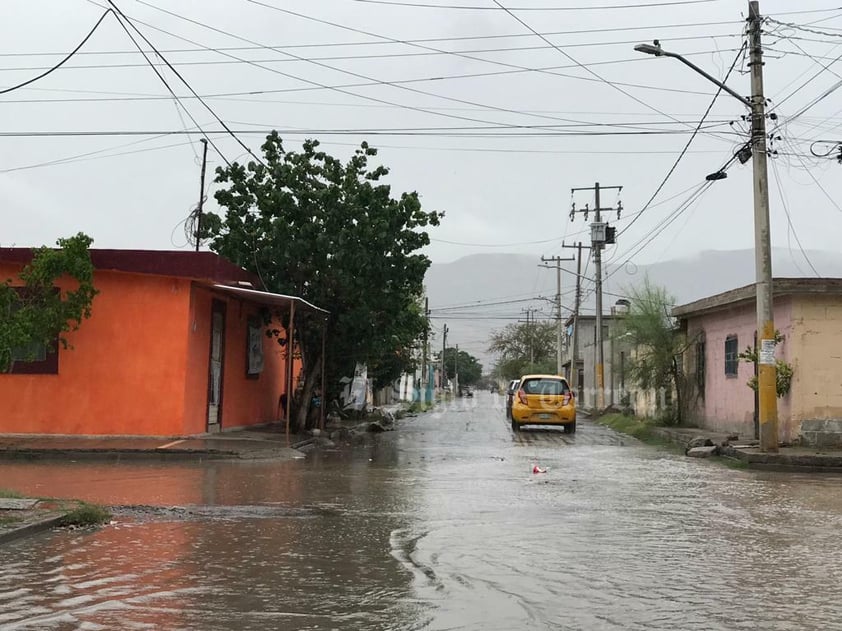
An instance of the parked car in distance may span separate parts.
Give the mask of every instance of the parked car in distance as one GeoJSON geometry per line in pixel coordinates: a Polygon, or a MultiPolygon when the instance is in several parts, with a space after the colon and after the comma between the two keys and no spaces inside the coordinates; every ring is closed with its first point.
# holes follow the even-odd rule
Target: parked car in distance
{"type": "Polygon", "coordinates": [[[574,433],[576,429],[576,415],[575,396],[566,379],[557,375],[525,375],[520,379],[518,388],[512,400],[510,416],[513,431],[518,431],[525,425],[561,425],[566,433],[574,433]]]}
{"type": "Polygon", "coordinates": [[[518,389],[520,380],[511,380],[508,385],[506,391],[506,418],[511,418],[511,412],[513,400],[514,396],[518,389]]]}

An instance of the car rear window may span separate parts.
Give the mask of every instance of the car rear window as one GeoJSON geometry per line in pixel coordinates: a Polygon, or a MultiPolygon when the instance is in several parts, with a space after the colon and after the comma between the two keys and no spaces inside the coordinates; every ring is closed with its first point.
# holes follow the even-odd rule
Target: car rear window
{"type": "Polygon", "coordinates": [[[524,381],[521,387],[527,395],[531,394],[550,395],[564,395],[570,392],[567,382],[560,379],[530,379],[524,381]]]}

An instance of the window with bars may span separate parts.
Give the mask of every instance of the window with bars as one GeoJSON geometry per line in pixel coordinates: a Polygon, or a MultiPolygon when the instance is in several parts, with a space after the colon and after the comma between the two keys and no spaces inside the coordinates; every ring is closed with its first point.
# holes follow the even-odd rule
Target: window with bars
{"type": "Polygon", "coordinates": [[[739,355],[738,348],[738,339],[737,335],[730,335],[726,337],[725,344],[725,375],[729,377],[734,377],[738,376],[739,355]]]}

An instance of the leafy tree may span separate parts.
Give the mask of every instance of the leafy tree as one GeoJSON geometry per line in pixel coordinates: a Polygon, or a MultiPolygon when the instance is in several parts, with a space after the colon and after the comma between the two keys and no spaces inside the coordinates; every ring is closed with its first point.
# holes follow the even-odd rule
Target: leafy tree
{"type": "Polygon", "coordinates": [[[671,389],[677,396],[676,419],[680,424],[683,416],[684,375],[679,361],[684,349],[684,343],[677,331],[677,325],[669,312],[675,301],[665,288],[653,285],[647,277],[642,285],[629,290],[630,308],[618,330],[625,344],[629,344],[635,349],[628,361],[628,375],[643,390],[671,389]]]}
{"type": "Polygon", "coordinates": [[[545,373],[554,374],[557,369],[556,349],[557,339],[556,324],[549,322],[511,324],[498,331],[492,333],[489,351],[500,355],[495,370],[496,377],[507,380],[515,379],[525,374],[534,373],[545,373]]]}
{"type": "Polygon", "coordinates": [[[482,367],[477,358],[463,350],[457,351],[455,348],[449,347],[444,350],[444,359],[445,369],[448,379],[454,379],[456,375],[456,371],[458,368],[459,384],[464,386],[473,385],[480,381],[482,374],[482,367]]]}
{"type": "MultiPolygon", "coordinates": [[[[430,243],[424,227],[438,225],[443,213],[423,211],[417,192],[405,193],[394,199],[389,186],[379,182],[389,171],[385,166],[369,167],[369,161],[377,152],[365,142],[345,164],[320,150],[318,141],[306,140],[300,152],[286,151],[277,132],[270,133],[262,147],[265,165],[252,162],[217,169],[216,182],[226,186],[214,195],[226,216],[210,214],[203,220],[203,235],[212,237],[211,249],[259,275],[268,291],[297,295],[329,311],[327,331],[329,351],[322,357],[322,320],[296,317],[296,335],[305,359],[302,400],[309,402],[324,360],[328,401],[338,393],[340,377],[353,374],[355,362],[364,362],[382,385],[393,380],[408,366],[410,350],[427,324],[420,302],[424,275],[431,261],[416,251],[430,243]]],[[[295,425],[302,425],[307,416],[307,406],[300,406],[295,425]]]]}
{"type": "MultiPolygon", "coordinates": [[[[791,364],[780,358],[776,358],[775,362],[776,370],[776,393],[778,398],[782,398],[789,393],[794,370],[791,364]]],[[[742,360],[756,366],[758,362],[758,350],[756,344],[748,347],[737,356],[742,360]]],[[[755,375],[748,380],[747,385],[756,392],[758,387],[758,377],[755,375]]],[[[785,337],[776,329],[774,338],[776,345],[781,344],[785,337]]]]}
{"type": "Polygon", "coordinates": [[[9,372],[13,366],[13,357],[22,355],[27,361],[33,358],[39,346],[45,346],[49,349],[57,336],[64,349],[71,347],[65,334],[78,329],[82,320],[90,317],[93,298],[98,292],[93,285],[93,268],[88,249],[93,240],[82,232],[72,237],[57,240],[58,249],[43,247],[33,250],[32,262],[24,266],[19,276],[24,285],[13,286],[10,278],[0,284],[0,347],[0,372],[9,372]],[[56,281],[66,277],[74,279],[76,288],[60,291],[56,290],[56,281]]]}

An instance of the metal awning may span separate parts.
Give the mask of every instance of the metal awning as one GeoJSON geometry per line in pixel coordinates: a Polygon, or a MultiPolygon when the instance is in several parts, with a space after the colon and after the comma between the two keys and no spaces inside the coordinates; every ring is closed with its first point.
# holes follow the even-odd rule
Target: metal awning
{"type": "Polygon", "coordinates": [[[284,307],[288,307],[294,304],[297,311],[302,310],[320,313],[327,315],[329,312],[314,305],[301,298],[297,297],[252,289],[219,284],[214,284],[210,287],[216,291],[262,304],[284,307]]]}

